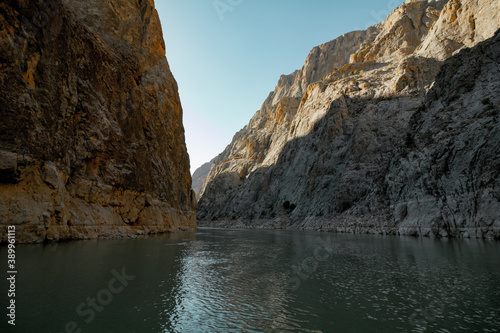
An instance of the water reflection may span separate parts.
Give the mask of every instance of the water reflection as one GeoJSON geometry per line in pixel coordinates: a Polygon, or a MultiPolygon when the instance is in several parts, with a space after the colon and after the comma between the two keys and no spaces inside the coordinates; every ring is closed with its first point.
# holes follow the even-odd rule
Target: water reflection
{"type": "MultiPolygon", "coordinates": [[[[438,240],[417,238],[345,235],[295,231],[236,230],[203,229],[196,233],[180,233],[155,236],[129,241],[93,241],[27,246],[19,246],[17,254],[19,269],[16,300],[18,307],[16,326],[19,332],[63,332],[68,321],[75,321],[83,332],[338,332],[457,332],[498,332],[500,325],[500,243],[476,240],[438,240]],[[75,312],[78,305],[108,286],[112,271],[123,267],[136,278],[100,312],[90,324],[75,312]]],[[[5,321],[0,323],[0,332],[9,331],[5,321]]],[[[0,247],[0,257],[6,257],[6,247],[0,247]]],[[[0,281],[0,287],[6,291],[5,281],[0,281]]]]}
{"type": "Polygon", "coordinates": [[[257,332],[266,327],[283,331],[299,328],[300,324],[287,315],[286,301],[290,298],[285,274],[275,268],[280,266],[283,259],[283,251],[279,245],[268,239],[248,239],[243,242],[237,237],[233,238],[229,235],[218,242],[214,241],[217,236],[213,235],[205,240],[199,240],[191,245],[185,252],[178,278],[180,289],[173,295],[168,295],[167,303],[175,302],[176,306],[165,327],[165,332],[173,332],[215,331],[228,330],[250,332],[257,332]]]}
{"type": "Polygon", "coordinates": [[[493,281],[500,281],[500,274],[496,259],[499,247],[495,242],[485,246],[483,241],[439,240],[272,231],[226,231],[207,229],[198,233],[196,240],[185,248],[177,276],[178,288],[174,293],[164,295],[166,304],[176,304],[164,312],[164,332],[229,331],[253,332],[274,331],[329,332],[332,328],[344,332],[356,332],[362,330],[377,332],[423,331],[427,329],[453,331],[466,328],[470,330],[477,326],[494,330],[500,323],[500,287],[493,281]],[[301,281],[297,287],[291,281],[291,277],[301,281]],[[479,301],[481,310],[475,311],[476,307],[479,301]],[[324,251],[318,257],[318,247],[324,251]]]}

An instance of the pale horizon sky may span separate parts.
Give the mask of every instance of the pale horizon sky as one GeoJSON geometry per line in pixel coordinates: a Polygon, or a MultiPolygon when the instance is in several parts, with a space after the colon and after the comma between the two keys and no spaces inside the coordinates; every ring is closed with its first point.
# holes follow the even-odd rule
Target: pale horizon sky
{"type": "Polygon", "coordinates": [[[184,115],[183,121],[191,164],[191,173],[224,150],[236,132],[243,128],[275,87],[281,74],[289,74],[302,67],[309,52],[312,48],[353,30],[362,30],[385,19],[392,10],[402,4],[404,0],[354,0],[348,1],[304,0],[156,0],[156,6],[161,20],[170,68],[178,84],[184,115]]]}

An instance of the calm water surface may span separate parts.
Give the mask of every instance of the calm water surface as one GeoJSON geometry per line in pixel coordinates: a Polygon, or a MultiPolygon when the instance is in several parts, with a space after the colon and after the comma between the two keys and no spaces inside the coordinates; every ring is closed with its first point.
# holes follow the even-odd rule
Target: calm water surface
{"type": "MultiPolygon", "coordinates": [[[[164,235],[135,240],[109,241],[87,241],[42,245],[19,246],[17,253],[17,313],[15,329],[6,325],[5,314],[0,325],[0,332],[79,332],[169,332],[500,332],[500,242],[473,240],[446,240],[358,235],[343,235],[297,231],[236,230],[202,229],[197,232],[164,235]]],[[[6,307],[6,279],[2,279],[2,309],[6,307]]],[[[4,273],[7,251],[3,246],[0,250],[4,273]]]]}

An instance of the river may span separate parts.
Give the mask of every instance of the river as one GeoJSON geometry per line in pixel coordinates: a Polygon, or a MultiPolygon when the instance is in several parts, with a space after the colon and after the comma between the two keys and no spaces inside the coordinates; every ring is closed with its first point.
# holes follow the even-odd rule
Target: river
{"type": "MultiPolygon", "coordinates": [[[[16,256],[18,271],[16,278],[16,327],[9,326],[3,314],[0,332],[297,332],[500,332],[500,242],[471,239],[435,239],[389,236],[332,234],[303,231],[207,229],[197,231],[158,235],[132,240],[98,240],[18,246],[16,256]]],[[[2,278],[2,309],[6,308],[7,280],[2,278]]],[[[2,261],[6,263],[7,249],[4,245],[0,250],[2,261]]]]}

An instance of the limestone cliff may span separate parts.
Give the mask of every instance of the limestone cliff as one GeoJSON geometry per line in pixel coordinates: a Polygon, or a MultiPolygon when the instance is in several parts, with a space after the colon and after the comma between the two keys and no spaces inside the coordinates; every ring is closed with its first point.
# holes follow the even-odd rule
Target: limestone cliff
{"type": "Polygon", "coordinates": [[[195,193],[197,200],[199,197],[199,195],[204,184],[210,172],[212,166],[214,162],[214,160],[211,161],[206,163],[205,163],[197,169],[195,171],[192,176],[192,188],[195,193]]]}
{"type": "MultiPolygon", "coordinates": [[[[235,135],[233,141],[217,159],[204,186],[197,213],[200,225],[236,226],[287,228],[305,228],[340,231],[499,237],[500,219],[497,207],[498,173],[490,172],[482,182],[483,169],[498,170],[493,147],[486,147],[488,158],[479,160],[471,157],[460,163],[460,128],[469,130],[469,149],[490,137],[490,128],[475,132],[487,114],[497,120],[499,87],[494,75],[483,76],[481,64],[492,58],[492,52],[459,51],[490,38],[500,26],[498,0],[463,1],[430,0],[426,1],[408,1],[391,13],[387,19],[364,32],[351,33],[312,51],[302,70],[281,78],[275,90],[245,128],[235,135]],[[448,176],[446,169],[435,169],[434,161],[451,149],[457,152],[447,167],[454,172],[448,176]],[[451,67],[460,70],[455,78],[451,73],[446,77],[456,82],[455,90],[445,89],[448,84],[442,73],[451,67]],[[463,69],[456,66],[465,54],[473,54],[463,69]],[[441,102],[450,99],[455,100],[454,112],[441,102]],[[468,205],[458,198],[462,193],[469,193],[468,205]],[[490,109],[480,108],[482,101],[490,105],[490,109]],[[446,135],[441,133],[448,127],[455,129],[446,135]],[[436,122],[440,117],[446,118],[445,125],[436,122]],[[444,60],[451,58],[442,69],[439,73],[444,60]],[[469,161],[470,169],[465,168],[465,161],[469,161]]],[[[489,40],[480,49],[495,48],[495,40],[489,40]]],[[[494,74],[495,61],[487,66],[494,74]]]]}
{"type": "Polygon", "coordinates": [[[391,162],[388,172],[383,183],[386,196],[390,203],[395,222],[403,228],[423,233],[430,232],[443,235],[458,235],[496,238],[500,236],[500,45],[500,29],[495,37],[472,48],[463,51],[445,62],[423,104],[411,119],[407,132],[406,145],[391,162]]]}
{"type": "Polygon", "coordinates": [[[152,0],[139,1],[127,0],[73,0],[25,1],[7,0],[0,4],[0,123],[0,221],[3,229],[7,225],[16,225],[17,240],[21,242],[127,236],[195,227],[195,200],[191,188],[191,178],[182,122],[182,110],[175,81],[168,66],[159,18],[152,0]]]}

